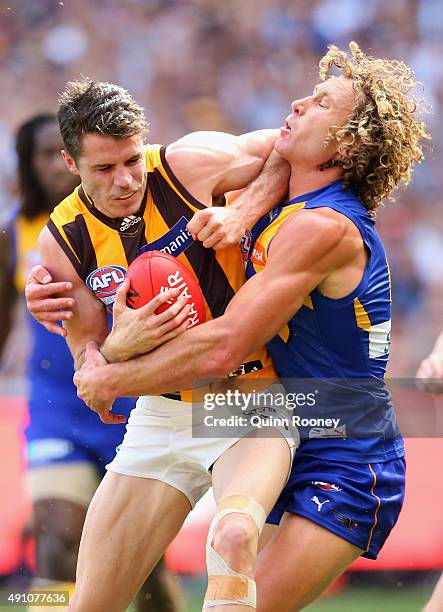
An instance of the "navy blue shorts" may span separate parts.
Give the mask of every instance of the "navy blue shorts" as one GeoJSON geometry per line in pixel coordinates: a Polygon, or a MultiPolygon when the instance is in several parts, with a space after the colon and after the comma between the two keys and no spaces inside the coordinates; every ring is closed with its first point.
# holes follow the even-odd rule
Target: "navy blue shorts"
{"type": "Polygon", "coordinates": [[[288,512],[307,518],[365,551],[362,556],[375,560],[397,520],[403,504],[405,485],[405,458],[394,459],[385,462],[368,464],[348,462],[338,462],[296,452],[290,477],[267,520],[270,524],[279,524],[284,513],[288,512]]]}
{"type": "MultiPolygon", "coordinates": [[[[29,468],[45,466],[52,464],[80,462],[87,462],[95,465],[101,477],[106,473],[105,466],[114,458],[117,446],[122,442],[127,424],[104,424],[96,414],[88,408],[76,396],[71,389],[66,393],[59,393],[53,392],[47,396],[43,393],[38,397],[33,397],[29,404],[29,410],[30,422],[25,432],[27,442],[28,464],[29,468]]],[[[113,412],[127,416],[135,404],[134,398],[121,398],[115,402],[113,412]]]]}

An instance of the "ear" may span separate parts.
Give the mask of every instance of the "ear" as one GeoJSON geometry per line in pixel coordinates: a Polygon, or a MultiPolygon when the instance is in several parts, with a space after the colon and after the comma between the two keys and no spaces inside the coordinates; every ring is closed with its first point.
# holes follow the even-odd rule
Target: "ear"
{"type": "Polygon", "coordinates": [[[62,150],[61,153],[67,167],[70,172],[75,175],[79,176],[80,174],[75,161],[73,157],[65,150],[62,150]]]}

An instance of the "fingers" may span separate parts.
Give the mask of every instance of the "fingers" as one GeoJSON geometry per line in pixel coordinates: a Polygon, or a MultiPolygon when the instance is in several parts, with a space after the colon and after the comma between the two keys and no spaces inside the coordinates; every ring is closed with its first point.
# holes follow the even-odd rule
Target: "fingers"
{"type": "Polygon", "coordinates": [[[85,355],[86,357],[89,355],[93,354],[93,353],[98,351],[98,343],[95,341],[92,340],[87,343],[85,351],[85,355]]]}
{"type": "Polygon", "coordinates": [[[98,345],[95,341],[91,341],[87,343],[85,351],[85,361],[83,367],[93,368],[108,364],[104,356],[101,352],[98,345]]]}
{"type": "MultiPolygon", "coordinates": [[[[71,291],[73,287],[71,282],[58,282],[46,284],[38,284],[34,282],[29,282],[29,279],[25,289],[26,299],[29,301],[40,299],[48,298],[57,294],[63,293],[66,291],[71,291]]],[[[63,298],[65,299],[69,299],[73,300],[73,298],[63,298]]]]}
{"type": "Polygon", "coordinates": [[[40,322],[46,330],[52,333],[54,333],[63,337],[67,337],[67,331],[61,326],[55,323],[51,323],[46,320],[40,322]]]}
{"type": "Polygon", "coordinates": [[[208,240],[214,235],[216,235],[218,241],[222,235],[221,233],[223,228],[222,224],[218,221],[214,219],[210,219],[198,232],[196,235],[198,240],[203,243],[208,240]]]}
{"type": "Polygon", "coordinates": [[[195,212],[192,218],[187,225],[187,229],[191,234],[194,240],[199,239],[198,236],[199,233],[206,225],[211,216],[210,209],[205,209],[201,210],[195,212]]]}
{"type": "Polygon", "coordinates": [[[27,303],[28,308],[32,314],[36,315],[40,314],[40,318],[46,318],[47,313],[52,315],[50,320],[59,320],[71,318],[73,313],[71,311],[75,303],[73,298],[50,298],[46,299],[30,298],[28,296],[27,303]]]}
{"type": "Polygon", "coordinates": [[[161,337],[161,343],[163,343],[168,342],[168,341],[173,339],[178,336],[189,328],[189,322],[187,317],[186,320],[180,325],[176,327],[172,330],[161,337]]]}
{"type": "Polygon", "coordinates": [[[179,313],[165,323],[161,325],[157,328],[157,334],[159,338],[162,342],[166,341],[163,336],[183,325],[185,330],[189,324],[188,317],[189,319],[189,314],[192,308],[190,304],[185,303],[184,307],[179,311],[179,313]]]}
{"type": "Polygon", "coordinates": [[[130,286],[130,282],[129,278],[125,278],[119,287],[115,295],[115,299],[113,307],[114,314],[117,310],[127,308],[127,296],[130,286]]]}
{"type": "Polygon", "coordinates": [[[188,224],[187,228],[191,233],[194,239],[200,240],[205,248],[212,248],[216,250],[232,246],[240,242],[244,232],[244,228],[228,209],[210,208],[196,212],[191,220],[188,224]]]}
{"type": "MultiPolygon", "coordinates": [[[[154,320],[154,325],[158,326],[172,319],[178,315],[188,304],[187,297],[180,297],[168,308],[164,311],[158,314],[155,314],[153,318],[154,320]]],[[[155,298],[149,303],[154,302],[155,298]]],[[[153,311],[157,310],[157,306],[153,311]]]]}
{"type": "MultiPolygon", "coordinates": [[[[141,315],[147,315],[154,314],[156,310],[166,303],[171,302],[177,297],[180,291],[179,289],[168,289],[165,291],[160,293],[153,298],[139,310],[141,315]]],[[[179,300],[163,313],[159,315],[164,314],[169,310],[174,307],[179,300]]]]}
{"type": "Polygon", "coordinates": [[[118,415],[113,413],[109,409],[107,410],[96,411],[102,422],[108,424],[121,424],[126,422],[126,417],[122,415],[118,415]]]}
{"type": "Polygon", "coordinates": [[[51,282],[52,278],[48,271],[42,265],[38,264],[31,269],[30,276],[29,278],[40,284],[46,284],[51,282]]]}
{"type": "Polygon", "coordinates": [[[226,246],[230,246],[230,243],[226,242],[225,247],[220,246],[219,243],[223,243],[225,240],[225,236],[223,233],[219,232],[213,232],[207,239],[203,240],[202,244],[206,248],[225,248],[226,246]]]}

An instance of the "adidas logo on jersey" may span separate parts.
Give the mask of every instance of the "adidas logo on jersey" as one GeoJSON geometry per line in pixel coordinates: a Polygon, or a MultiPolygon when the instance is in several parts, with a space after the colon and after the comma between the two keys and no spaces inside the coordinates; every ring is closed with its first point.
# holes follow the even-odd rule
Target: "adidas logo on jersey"
{"type": "Polygon", "coordinates": [[[129,216],[124,218],[122,222],[120,227],[120,231],[126,231],[128,228],[137,224],[142,221],[141,217],[135,216],[136,215],[131,215],[129,216]]]}

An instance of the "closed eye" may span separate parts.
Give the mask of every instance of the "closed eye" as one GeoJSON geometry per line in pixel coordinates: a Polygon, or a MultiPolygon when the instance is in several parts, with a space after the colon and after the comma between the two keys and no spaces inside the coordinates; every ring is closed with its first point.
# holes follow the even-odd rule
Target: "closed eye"
{"type": "Polygon", "coordinates": [[[125,163],[128,165],[134,165],[138,163],[138,162],[143,158],[139,155],[135,157],[130,159],[125,163]]]}

